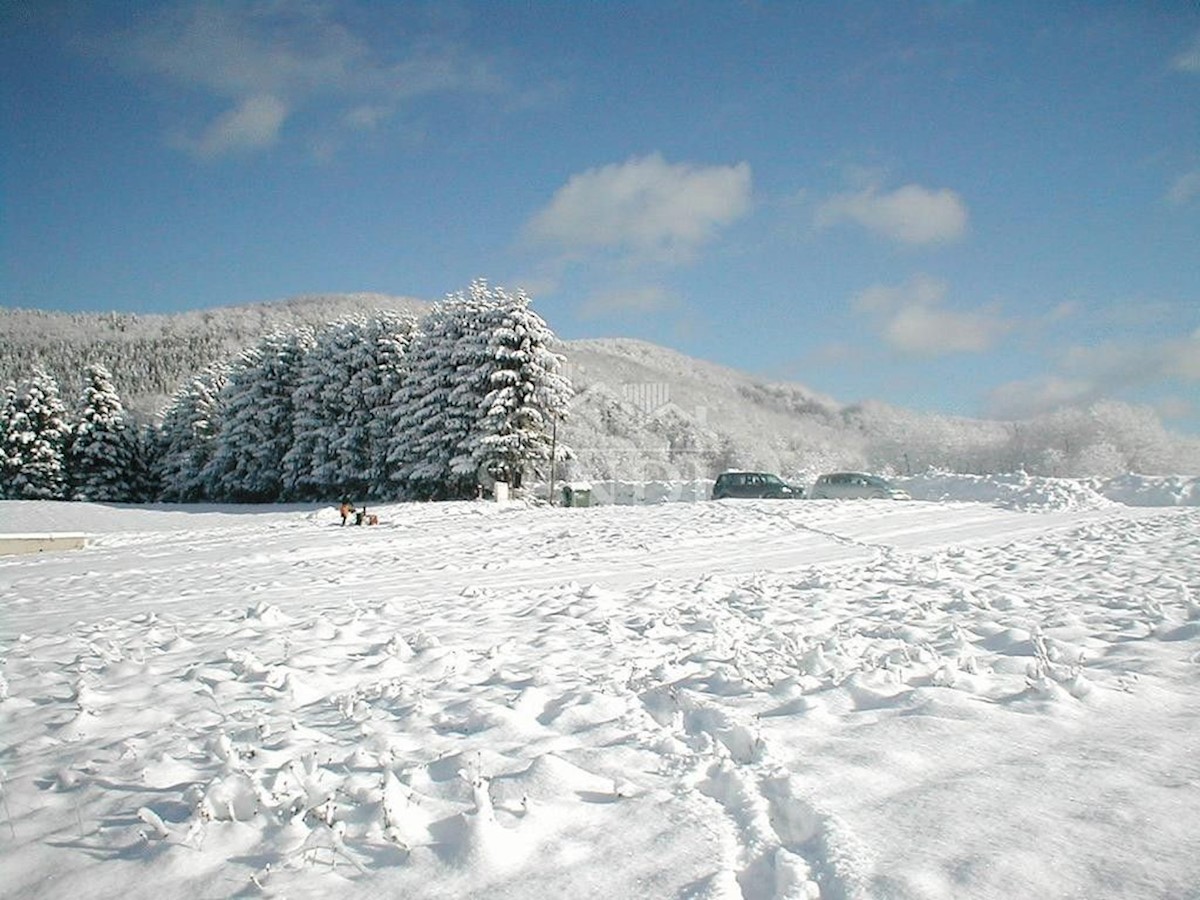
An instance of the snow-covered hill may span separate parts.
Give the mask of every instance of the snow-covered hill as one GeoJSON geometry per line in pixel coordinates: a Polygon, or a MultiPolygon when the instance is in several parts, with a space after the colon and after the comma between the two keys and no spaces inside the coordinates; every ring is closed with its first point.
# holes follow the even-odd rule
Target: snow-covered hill
{"type": "Polygon", "coordinates": [[[977,474],[1022,471],[1051,476],[1109,476],[1129,470],[1155,473],[1200,472],[1200,441],[1167,433],[1152,411],[1115,403],[1098,403],[1087,409],[1067,409],[1019,423],[969,419],[905,410],[872,401],[846,406],[795,383],[774,383],[641,341],[606,339],[566,342],[563,349],[578,396],[565,426],[565,438],[577,455],[567,477],[645,481],[711,477],[732,467],[777,472],[790,480],[807,482],[822,472],[849,469],[908,475],[934,469],[977,474]]]}
{"type": "Polygon", "coordinates": [[[107,507],[90,504],[0,503],[0,529],[69,528],[94,534],[84,551],[0,558],[1,897],[324,896],[838,898],[1189,897],[1200,880],[1200,860],[1191,850],[1199,820],[1200,507],[1151,505],[1192,490],[1195,483],[1125,478],[1126,506],[1091,485],[941,477],[937,501],[732,501],[568,510],[466,502],[379,507],[380,526],[343,528],[333,507],[107,507]]]}
{"type": "Polygon", "coordinates": [[[83,383],[83,371],[89,363],[101,362],[110,369],[126,406],[148,418],[162,408],[171,394],[190,377],[213,363],[229,361],[268,333],[304,326],[318,327],[344,316],[376,310],[392,310],[421,315],[430,305],[417,299],[370,293],[304,295],[279,301],[213,308],[172,314],[91,314],[0,308],[0,382],[25,378],[38,365],[55,375],[66,398],[76,398],[83,383]]]}
{"type": "MultiPolygon", "coordinates": [[[[1020,423],[975,420],[908,411],[869,401],[847,406],[796,383],[775,383],[644,342],[625,339],[563,341],[560,347],[578,394],[560,436],[576,453],[563,478],[613,478],[638,481],[710,477],[727,468],[759,468],[802,481],[831,469],[864,469],[902,474],[920,473],[931,467],[978,474],[1022,469],[1044,475],[1111,475],[1128,470],[1157,473],[1200,472],[1200,440],[1167,433],[1151,410],[1104,402],[1087,409],[1065,410],[1020,423]]],[[[421,315],[429,304],[407,298],[370,294],[295,297],[289,301],[213,309],[168,316],[88,315],[0,309],[0,380],[21,378],[41,364],[57,375],[68,404],[77,396],[85,365],[91,362],[106,362],[127,407],[147,417],[160,410],[171,391],[210,363],[230,359],[268,332],[304,325],[319,326],[346,314],[396,309],[421,315]]]]}

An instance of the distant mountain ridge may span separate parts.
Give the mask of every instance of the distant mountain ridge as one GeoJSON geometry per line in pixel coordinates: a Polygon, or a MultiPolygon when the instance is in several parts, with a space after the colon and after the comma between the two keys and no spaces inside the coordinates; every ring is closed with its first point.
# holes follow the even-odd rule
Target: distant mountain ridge
{"type": "MultiPolygon", "coordinates": [[[[1125,471],[1168,474],[1200,472],[1200,441],[1168,434],[1150,411],[1115,403],[1062,412],[1021,423],[976,420],[907,411],[872,401],[847,406],[797,383],[772,382],[637,339],[607,338],[563,341],[560,347],[577,394],[560,436],[575,452],[566,477],[641,479],[703,478],[728,468],[764,469],[803,480],[822,470],[859,468],[907,473],[936,468],[973,474],[1022,470],[1045,475],[1110,475],[1125,471]]],[[[0,382],[19,381],[39,365],[56,376],[68,405],[77,399],[87,363],[105,362],[127,407],[146,419],[152,418],[186,379],[213,363],[232,360],[266,334],[305,325],[318,328],[337,318],[391,309],[420,317],[433,306],[429,301],[374,293],[303,295],[285,300],[161,315],[66,313],[0,308],[0,382]]]]}
{"type": "Polygon", "coordinates": [[[73,313],[25,309],[0,308],[0,383],[22,379],[37,365],[56,375],[66,400],[72,403],[82,385],[82,371],[89,362],[104,362],[113,373],[115,383],[127,407],[148,419],[158,412],[182,381],[211,364],[236,358],[239,353],[270,332],[304,326],[319,327],[337,318],[383,309],[407,312],[420,317],[432,304],[414,298],[372,293],[302,295],[282,300],[164,314],[110,313],[73,313]]]}

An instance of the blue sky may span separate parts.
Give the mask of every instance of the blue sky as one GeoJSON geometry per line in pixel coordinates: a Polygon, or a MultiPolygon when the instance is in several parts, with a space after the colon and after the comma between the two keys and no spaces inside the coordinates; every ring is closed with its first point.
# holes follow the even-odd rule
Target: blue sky
{"type": "Polygon", "coordinates": [[[960,415],[1009,418],[1108,397],[1156,407],[1170,428],[1200,434],[1200,8],[1195,3],[893,2],[347,2],[97,3],[47,1],[5,4],[0,15],[0,77],[5,125],[0,141],[0,301],[9,306],[63,310],[169,312],[323,292],[374,291],[435,299],[480,277],[533,294],[536,307],[562,337],[635,336],[771,378],[799,381],[844,403],[867,399],[960,415]]]}

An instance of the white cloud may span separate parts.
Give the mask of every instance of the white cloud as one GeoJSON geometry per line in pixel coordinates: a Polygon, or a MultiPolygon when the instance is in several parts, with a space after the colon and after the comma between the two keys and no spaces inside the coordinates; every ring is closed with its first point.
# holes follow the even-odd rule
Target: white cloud
{"type": "Polygon", "coordinates": [[[860,365],[867,357],[867,351],[861,343],[850,341],[834,341],[819,346],[802,357],[800,369],[816,366],[831,366],[860,365]]]}
{"type": "Polygon", "coordinates": [[[1165,419],[1187,419],[1197,414],[1197,406],[1195,402],[1188,398],[1176,396],[1165,396],[1154,402],[1154,408],[1159,416],[1165,419]]]}
{"type": "Polygon", "coordinates": [[[531,297],[539,297],[556,293],[560,287],[560,281],[554,273],[542,272],[534,272],[511,280],[515,287],[521,290],[531,297]]]}
{"type": "Polygon", "coordinates": [[[638,261],[682,262],[689,259],[697,248],[712,237],[716,230],[740,217],[750,208],[751,167],[745,162],[730,166],[703,166],[667,163],[658,153],[648,156],[584,171],[571,177],[526,226],[526,236],[535,243],[557,246],[572,257],[599,251],[618,251],[638,261]]]}
{"type": "Polygon", "coordinates": [[[1022,418],[1067,406],[1087,404],[1106,397],[1118,396],[1124,392],[1173,382],[1192,383],[1200,382],[1200,329],[1182,337],[1144,344],[1110,342],[1087,346],[1075,346],[1065,349],[1059,360],[1059,371],[1036,378],[1012,382],[996,388],[989,397],[988,413],[1005,418],[1022,418]]]}
{"type": "Polygon", "coordinates": [[[269,4],[253,3],[191,4],[165,7],[141,20],[133,29],[113,36],[108,43],[109,52],[133,67],[165,77],[188,87],[202,89],[221,96],[238,97],[260,93],[306,93],[319,89],[341,89],[351,85],[356,72],[370,64],[368,47],[344,27],[331,20],[323,7],[297,0],[282,0],[269,4]]]}
{"type": "Polygon", "coordinates": [[[889,346],[903,354],[922,357],[934,357],[960,353],[977,353],[989,349],[996,340],[1011,329],[1011,323],[992,312],[983,310],[965,311],[946,308],[943,304],[948,288],[944,282],[925,276],[918,276],[906,284],[897,287],[877,285],[865,290],[853,299],[853,309],[872,316],[877,320],[880,333],[889,346]]]}
{"type": "Polygon", "coordinates": [[[1190,45],[1172,59],[1172,68],[1179,71],[1200,73],[1200,33],[1192,41],[1190,45]]]}
{"type": "Polygon", "coordinates": [[[1200,326],[1188,336],[1178,340],[1167,342],[1166,351],[1166,370],[1168,374],[1181,379],[1191,381],[1200,381],[1200,326]]]}
{"type": "Polygon", "coordinates": [[[496,92],[505,88],[485,55],[467,52],[451,44],[420,37],[408,41],[398,53],[386,58],[374,49],[369,40],[338,21],[336,5],[300,0],[271,0],[267,2],[230,2],[169,5],[138,19],[134,27],[93,43],[94,48],[136,72],[149,73],[187,89],[228,101],[232,107],[215,120],[197,129],[199,136],[175,139],[174,144],[204,157],[265,147],[277,138],[286,118],[298,109],[326,100],[339,105],[344,112],[330,120],[330,127],[361,128],[374,126],[393,111],[398,102],[419,96],[450,92],[496,92]]]}
{"type": "Polygon", "coordinates": [[[678,298],[660,286],[652,285],[629,289],[618,289],[593,295],[584,302],[580,309],[580,315],[587,317],[596,317],[615,314],[631,314],[642,315],[659,312],[677,307],[679,303],[678,298]]]}
{"type": "Polygon", "coordinates": [[[1011,382],[1000,386],[991,391],[986,402],[986,411],[989,416],[1001,419],[1025,419],[1064,407],[1089,403],[1099,399],[1100,395],[1095,385],[1085,380],[1069,379],[1051,375],[1038,378],[1011,382]]]}
{"type": "Polygon", "coordinates": [[[853,300],[853,306],[857,311],[877,313],[892,313],[902,307],[915,304],[926,305],[934,305],[942,302],[949,288],[944,281],[924,275],[918,275],[904,285],[898,286],[875,285],[859,293],[853,300]]]}
{"type": "Polygon", "coordinates": [[[862,190],[834,195],[817,209],[815,222],[819,228],[845,223],[857,224],[890,239],[912,245],[938,244],[960,239],[966,232],[968,220],[967,208],[960,195],[950,189],[931,189],[911,183],[889,192],[882,191],[875,184],[862,190]]]}
{"type": "Polygon", "coordinates": [[[248,98],[210,124],[199,138],[177,137],[174,143],[202,158],[212,158],[234,152],[262,149],[276,142],[288,111],[286,105],[277,98],[267,95],[261,95],[248,98]]]}
{"type": "Polygon", "coordinates": [[[955,353],[976,353],[989,349],[1001,328],[993,318],[977,313],[959,312],[926,306],[915,305],[899,310],[886,327],[885,336],[890,345],[906,353],[924,356],[937,356],[955,353]]]}
{"type": "Polygon", "coordinates": [[[1050,324],[1058,323],[1066,321],[1074,317],[1079,313],[1080,307],[1077,302],[1068,300],[1060,302],[1049,310],[1046,314],[1041,317],[1043,322],[1050,324]]]}
{"type": "Polygon", "coordinates": [[[348,111],[343,118],[345,124],[357,130],[368,130],[373,129],[388,118],[393,112],[391,108],[385,106],[370,104],[362,104],[348,111]]]}
{"type": "Polygon", "coordinates": [[[1108,342],[1091,346],[1077,346],[1068,349],[1062,357],[1062,364],[1065,369],[1109,389],[1137,386],[1165,379],[1175,379],[1183,381],[1200,381],[1200,328],[1189,335],[1150,343],[1128,343],[1108,342]]]}
{"type": "Polygon", "coordinates": [[[1170,204],[1177,206],[1185,205],[1200,194],[1200,170],[1194,170],[1179,177],[1172,185],[1167,195],[1167,199],[1170,204]]]}

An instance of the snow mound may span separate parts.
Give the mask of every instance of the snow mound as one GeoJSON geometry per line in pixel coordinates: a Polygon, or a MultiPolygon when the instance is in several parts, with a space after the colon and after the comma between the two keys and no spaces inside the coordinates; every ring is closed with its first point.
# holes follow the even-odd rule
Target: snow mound
{"type": "Polygon", "coordinates": [[[980,476],[936,472],[905,479],[897,479],[897,484],[903,487],[917,500],[986,502],[1017,510],[1044,509],[1096,509],[1112,503],[1090,485],[1079,480],[1030,476],[1024,473],[980,476]]]}
{"type": "Polygon", "coordinates": [[[1128,506],[1145,507],[1200,505],[1200,478],[1185,476],[1151,476],[1128,474],[1108,479],[1075,479],[1032,476],[1024,473],[978,475],[933,472],[896,480],[915,500],[974,502],[986,502],[1017,510],[1035,510],[1100,509],[1115,503],[1128,506]]]}
{"type": "Polygon", "coordinates": [[[1200,477],[1190,476],[1168,476],[1154,477],[1129,474],[1100,481],[1096,486],[1097,492],[1115,502],[1130,506],[1200,506],[1200,477]]]}

